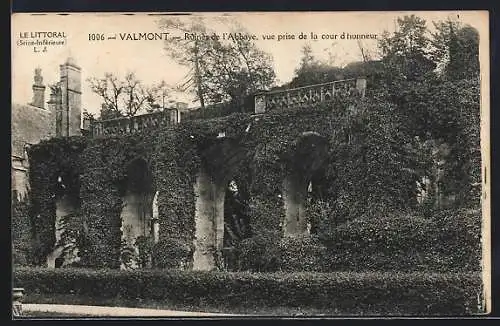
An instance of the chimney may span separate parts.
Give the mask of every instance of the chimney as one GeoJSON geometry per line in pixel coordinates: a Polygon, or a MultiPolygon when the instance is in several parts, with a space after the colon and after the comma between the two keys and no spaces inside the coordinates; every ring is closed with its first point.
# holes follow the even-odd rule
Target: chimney
{"type": "Polygon", "coordinates": [[[34,79],[34,83],[32,87],[33,91],[33,99],[31,105],[41,108],[45,108],[45,90],[46,88],[44,84],[43,86],[43,78],[41,75],[41,71],[40,67],[35,69],[34,79]]]}
{"type": "Polygon", "coordinates": [[[62,136],[68,136],[81,135],[81,90],[81,69],[75,62],[74,58],[69,57],[65,63],[60,66],[61,103],[62,107],[62,136]]]}

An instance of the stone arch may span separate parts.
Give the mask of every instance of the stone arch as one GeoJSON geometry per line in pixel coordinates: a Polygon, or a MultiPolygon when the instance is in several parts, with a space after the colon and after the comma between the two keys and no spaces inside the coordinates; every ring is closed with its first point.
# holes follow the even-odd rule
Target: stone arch
{"type": "Polygon", "coordinates": [[[225,231],[224,214],[226,191],[229,183],[238,167],[244,162],[248,151],[242,143],[242,139],[226,138],[224,133],[220,133],[217,137],[212,139],[208,138],[202,141],[203,147],[199,149],[201,160],[201,167],[197,174],[194,189],[196,199],[195,206],[195,231],[193,265],[193,270],[211,270],[224,267],[222,253],[224,246],[224,235],[225,231]]]}
{"type": "Polygon", "coordinates": [[[285,214],[285,219],[283,225],[283,229],[284,235],[290,235],[307,234],[310,228],[307,221],[305,208],[308,195],[312,188],[315,177],[322,168],[328,155],[328,142],[326,138],[318,133],[309,131],[303,133],[295,140],[294,147],[290,153],[287,161],[286,174],[283,183],[283,194],[285,214]]]}
{"type": "Polygon", "coordinates": [[[132,251],[130,260],[122,261],[122,268],[132,267],[133,268],[140,267],[138,259],[139,249],[136,244],[136,240],[140,237],[149,237],[157,235],[155,221],[153,217],[157,211],[152,203],[156,202],[157,193],[152,172],[148,163],[143,157],[137,157],[126,163],[125,170],[126,176],[121,184],[122,208],[120,215],[121,221],[122,244],[132,251]]]}

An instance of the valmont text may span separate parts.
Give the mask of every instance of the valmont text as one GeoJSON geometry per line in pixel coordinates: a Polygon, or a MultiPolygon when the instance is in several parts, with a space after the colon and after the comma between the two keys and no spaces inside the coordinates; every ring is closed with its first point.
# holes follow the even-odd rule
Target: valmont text
{"type": "Polygon", "coordinates": [[[119,38],[122,40],[167,40],[169,33],[160,33],[154,32],[156,33],[150,32],[148,33],[146,32],[142,33],[119,33],[119,38]]]}

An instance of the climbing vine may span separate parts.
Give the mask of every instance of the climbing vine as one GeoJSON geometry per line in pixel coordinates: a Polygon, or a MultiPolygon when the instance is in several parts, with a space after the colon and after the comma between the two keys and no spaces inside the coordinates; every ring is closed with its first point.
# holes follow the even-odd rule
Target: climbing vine
{"type": "Polygon", "coordinates": [[[37,265],[43,265],[47,256],[51,251],[55,244],[55,199],[60,190],[58,182],[63,180],[68,192],[78,193],[79,183],[79,177],[82,166],[80,156],[86,145],[86,140],[81,137],[71,137],[67,138],[59,138],[43,141],[37,145],[28,149],[30,172],[29,176],[31,187],[31,199],[30,222],[33,233],[33,263],[37,265]]]}
{"type": "Polygon", "coordinates": [[[195,195],[193,186],[200,171],[205,171],[214,181],[227,183],[234,179],[247,194],[248,204],[247,213],[254,235],[265,231],[280,232],[284,214],[282,191],[284,177],[299,164],[320,164],[317,175],[311,176],[321,200],[328,209],[324,215],[336,219],[352,219],[378,207],[403,210],[414,196],[415,184],[420,166],[417,157],[405,146],[411,142],[398,133],[401,121],[397,119],[397,108],[381,100],[343,99],[308,108],[271,112],[261,115],[239,113],[212,119],[187,121],[171,127],[146,131],[141,133],[99,138],[74,137],[53,139],[34,146],[29,152],[30,159],[33,214],[31,218],[34,226],[39,265],[54,246],[55,194],[57,177],[64,173],[63,179],[78,194],[82,222],[80,255],[83,265],[118,268],[123,254],[121,214],[129,164],[137,159],[143,160],[150,170],[154,189],[158,192],[159,234],[161,243],[177,243],[180,248],[191,248],[195,234],[195,195]],[[313,133],[326,142],[326,159],[322,161],[299,154],[300,140],[305,133],[313,133]]]}

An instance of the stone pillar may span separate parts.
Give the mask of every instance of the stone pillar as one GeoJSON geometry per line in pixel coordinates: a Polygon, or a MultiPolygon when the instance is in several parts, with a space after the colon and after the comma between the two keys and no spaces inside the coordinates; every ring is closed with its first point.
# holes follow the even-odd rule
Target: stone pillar
{"type": "Polygon", "coordinates": [[[222,254],[224,237],[224,214],[225,194],[226,190],[225,183],[222,183],[213,185],[214,197],[214,211],[215,215],[214,219],[215,223],[214,227],[215,229],[215,258],[217,261],[217,266],[222,266],[223,264],[222,254]]]}
{"type": "Polygon", "coordinates": [[[214,197],[213,184],[211,178],[206,172],[200,171],[196,178],[196,182],[194,186],[194,190],[196,198],[195,211],[195,249],[193,257],[193,270],[211,270],[215,268],[215,259],[214,254],[216,243],[214,204],[214,197]]]}
{"type": "Polygon", "coordinates": [[[152,208],[152,215],[153,235],[153,239],[154,243],[158,243],[159,241],[159,221],[158,200],[158,196],[159,192],[157,191],[156,191],[153,199],[152,208]]]}
{"type": "Polygon", "coordinates": [[[359,93],[362,98],[365,97],[366,89],[366,79],[364,78],[358,78],[356,81],[356,89],[357,89],[359,93]]]}
{"type": "Polygon", "coordinates": [[[308,232],[305,208],[305,204],[307,192],[307,185],[301,176],[293,174],[289,174],[285,179],[283,183],[283,195],[285,210],[285,220],[283,226],[285,236],[290,235],[306,234],[308,232]]]}
{"type": "Polygon", "coordinates": [[[222,253],[224,237],[224,208],[226,185],[225,179],[216,181],[205,171],[199,171],[194,188],[196,198],[195,215],[195,251],[193,257],[193,269],[198,270],[212,270],[218,267],[222,266],[222,253]]]}

